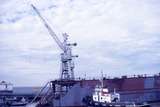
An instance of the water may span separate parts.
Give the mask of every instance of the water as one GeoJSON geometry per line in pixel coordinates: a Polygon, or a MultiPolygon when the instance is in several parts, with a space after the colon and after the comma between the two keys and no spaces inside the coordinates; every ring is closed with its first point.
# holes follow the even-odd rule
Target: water
{"type": "Polygon", "coordinates": [[[32,104],[28,104],[24,107],[36,107],[37,103],[33,103],[32,104]]]}

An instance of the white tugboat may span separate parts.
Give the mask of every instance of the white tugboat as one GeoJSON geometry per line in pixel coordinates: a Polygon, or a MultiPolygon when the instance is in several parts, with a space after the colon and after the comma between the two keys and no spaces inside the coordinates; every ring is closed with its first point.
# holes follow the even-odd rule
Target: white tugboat
{"type": "Polygon", "coordinates": [[[120,102],[120,94],[115,92],[115,91],[112,93],[109,92],[108,88],[98,87],[96,87],[94,92],[92,96],[93,102],[97,103],[95,102],[100,103],[109,103],[116,102],[120,102]]]}
{"type": "Polygon", "coordinates": [[[151,106],[147,104],[143,104],[137,105],[133,102],[121,102],[120,99],[120,94],[116,92],[115,88],[114,91],[115,92],[109,92],[109,89],[108,88],[104,88],[103,83],[103,79],[101,80],[101,84],[100,86],[96,86],[92,95],[91,103],[89,103],[87,104],[91,104],[92,107],[149,107],[151,106]]]}
{"type": "Polygon", "coordinates": [[[109,89],[104,87],[103,82],[103,74],[102,72],[102,77],[100,81],[101,83],[101,85],[97,85],[95,88],[91,98],[91,103],[87,103],[90,104],[91,104],[92,107],[149,107],[147,106],[136,106],[134,102],[121,102],[120,99],[120,94],[116,92],[116,90],[115,88],[113,92],[108,91],[110,90],[109,89]]]}
{"type": "Polygon", "coordinates": [[[120,103],[120,94],[115,91],[115,90],[114,88],[114,92],[109,92],[109,89],[108,88],[104,88],[103,81],[103,73],[102,75],[101,84],[99,87],[98,85],[96,86],[92,95],[92,97],[93,105],[98,106],[112,106],[117,104],[120,103]]]}

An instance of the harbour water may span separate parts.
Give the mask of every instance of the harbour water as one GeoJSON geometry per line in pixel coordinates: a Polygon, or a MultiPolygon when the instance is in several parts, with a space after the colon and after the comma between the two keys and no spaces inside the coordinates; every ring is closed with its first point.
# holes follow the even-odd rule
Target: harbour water
{"type": "Polygon", "coordinates": [[[29,104],[24,107],[36,107],[37,103],[32,103],[34,104],[29,104]]]}

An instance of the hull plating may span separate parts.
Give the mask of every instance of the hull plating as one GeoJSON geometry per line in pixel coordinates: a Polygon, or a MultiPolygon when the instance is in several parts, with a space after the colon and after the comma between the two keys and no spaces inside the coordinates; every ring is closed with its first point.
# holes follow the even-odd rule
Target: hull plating
{"type": "MultiPolygon", "coordinates": [[[[160,101],[160,76],[154,76],[152,77],[142,77],[124,78],[106,79],[104,79],[104,87],[108,87],[110,91],[114,91],[115,88],[119,94],[120,92],[120,98],[122,102],[134,102],[138,103],[149,102],[153,102],[160,101]]],[[[74,85],[67,93],[67,94],[58,100],[53,100],[53,105],[56,106],[65,106],[63,107],[70,106],[84,106],[83,102],[83,98],[87,96],[91,96],[94,89],[97,84],[101,84],[99,80],[81,80],[81,81],[74,85]]]]}

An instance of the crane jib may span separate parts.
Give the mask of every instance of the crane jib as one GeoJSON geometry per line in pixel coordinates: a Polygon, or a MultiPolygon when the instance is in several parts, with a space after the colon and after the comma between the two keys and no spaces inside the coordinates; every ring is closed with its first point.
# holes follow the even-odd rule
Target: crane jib
{"type": "Polygon", "coordinates": [[[64,51],[64,48],[62,43],[56,35],[55,33],[48,24],[42,16],[38,10],[35,6],[31,4],[31,6],[35,11],[38,15],[47,29],[48,30],[50,34],[53,38],[59,47],[64,51]]]}
{"type": "Polygon", "coordinates": [[[31,5],[31,6],[37,14],[41,20],[48,31],[49,33],[55,41],[60,48],[61,48],[63,52],[61,54],[61,74],[60,79],[62,80],[66,79],[64,80],[73,80],[75,79],[74,74],[74,64],[73,57],[77,57],[77,55],[72,55],[72,46],[76,46],[76,43],[68,43],[68,34],[66,33],[63,34],[64,40],[62,43],[60,40],[52,29],[46,21],[42,16],[38,10],[35,6],[31,5]]]}

